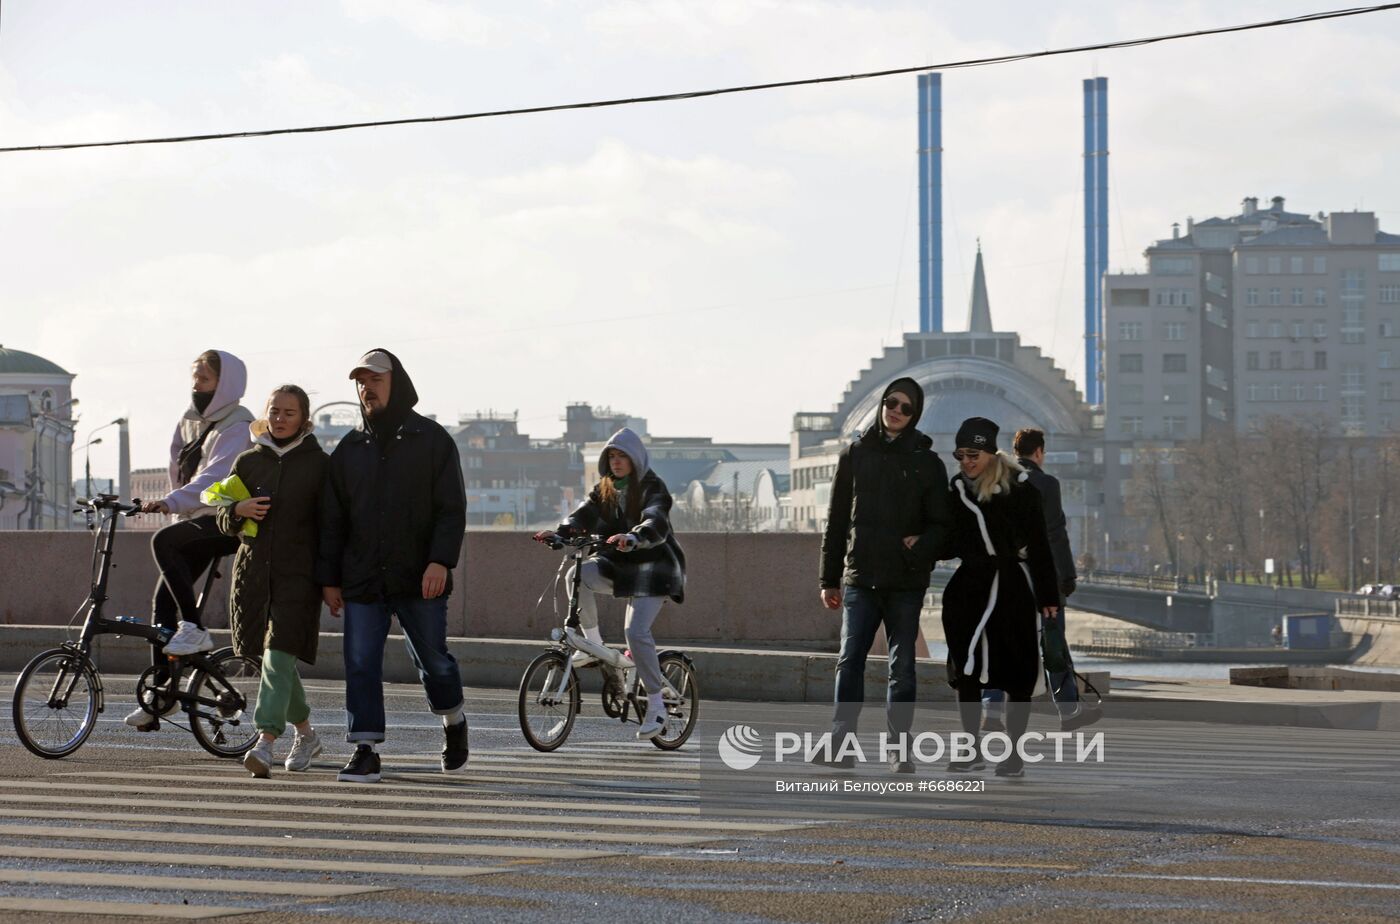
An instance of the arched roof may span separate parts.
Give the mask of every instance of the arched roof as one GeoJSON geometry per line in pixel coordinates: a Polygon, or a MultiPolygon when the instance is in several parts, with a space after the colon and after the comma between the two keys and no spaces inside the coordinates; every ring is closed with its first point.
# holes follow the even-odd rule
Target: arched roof
{"type": "MultiPolygon", "coordinates": [[[[925,394],[925,407],[918,426],[921,431],[932,434],[954,434],[963,420],[973,416],[983,416],[995,421],[1008,438],[1015,430],[1029,426],[1039,427],[1049,434],[1079,435],[1080,428],[1074,414],[1034,379],[1012,366],[993,358],[968,357],[938,357],[901,370],[898,375],[911,377],[922,386],[925,394]]],[[[883,381],[856,402],[843,423],[841,433],[848,436],[873,424],[878,403],[888,381],[883,381]]]]}
{"type": "Polygon", "coordinates": [[[0,346],[0,375],[71,375],[66,370],[49,360],[34,354],[0,346]]]}

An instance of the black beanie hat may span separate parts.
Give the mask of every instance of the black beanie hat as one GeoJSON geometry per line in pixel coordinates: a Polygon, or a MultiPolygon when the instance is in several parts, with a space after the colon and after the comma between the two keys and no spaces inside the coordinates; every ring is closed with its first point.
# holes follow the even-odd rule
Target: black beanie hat
{"type": "Polygon", "coordinates": [[[955,437],[955,448],[976,450],[991,453],[997,452],[996,437],[1000,429],[993,421],[982,417],[971,417],[962,423],[955,437]]]}

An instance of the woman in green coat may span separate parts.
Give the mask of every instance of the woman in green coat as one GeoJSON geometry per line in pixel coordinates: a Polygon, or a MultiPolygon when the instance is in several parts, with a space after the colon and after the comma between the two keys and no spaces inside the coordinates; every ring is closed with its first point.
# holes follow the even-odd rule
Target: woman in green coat
{"type": "Polygon", "coordinates": [[[210,488],[205,497],[218,506],[217,521],[222,532],[241,538],[234,564],[230,604],[233,645],[238,654],[262,659],[261,681],[254,720],[261,737],[244,758],[244,765],[257,777],[269,777],[274,743],[292,723],[297,735],[283,766],[290,771],[305,770],[323,747],[309,721],[310,710],[297,669],[297,660],[315,663],[322,595],[312,576],[318,541],[318,504],[327,458],[311,430],[309,399],[305,391],[294,385],[282,385],[271,394],[264,417],[250,425],[254,446],[237,457],[229,479],[210,488]]]}

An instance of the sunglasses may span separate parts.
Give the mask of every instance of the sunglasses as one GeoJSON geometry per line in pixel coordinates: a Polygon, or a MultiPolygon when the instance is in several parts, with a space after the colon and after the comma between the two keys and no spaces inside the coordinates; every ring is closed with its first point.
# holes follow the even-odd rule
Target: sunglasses
{"type": "Polygon", "coordinates": [[[983,454],[978,450],[958,450],[953,453],[954,460],[960,461],[975,461],[983,454]]]}
{"type": "Polygon", "coordinates": [[[902,401],[892,396],[884,399],[883,405],[886,409],[897,410],[904,416],[912,416],[914,409],[913,405],[902,401]]]}

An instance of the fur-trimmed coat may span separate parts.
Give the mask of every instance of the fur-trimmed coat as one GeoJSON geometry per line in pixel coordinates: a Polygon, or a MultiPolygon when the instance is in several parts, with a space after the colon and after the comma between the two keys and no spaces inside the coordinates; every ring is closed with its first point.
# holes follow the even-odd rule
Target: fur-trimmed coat
{"type": "Polygon", "coordinates": [[[952,478],[951,507],[955,526],[953,542],[960,564],[944,591],[942,621],[949,650],[948,671],[950,683],[957,687],[965,677],[977,677],[983,686],[1005,690],[1014,696],[1029,695],[1036,687],[1040,672],[1039,609],[1059,604],[1057,580],[1039,493],[1028,481],[1026,472],[1017,472],[1008,492],[997,494],[980,503],[972,485],[961,472],[952,478]]]}

